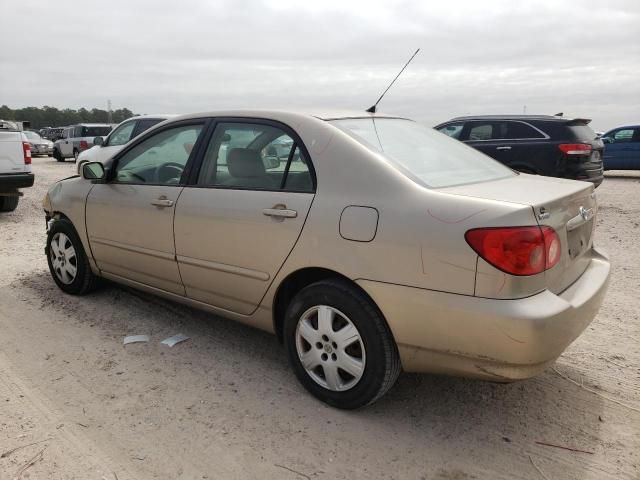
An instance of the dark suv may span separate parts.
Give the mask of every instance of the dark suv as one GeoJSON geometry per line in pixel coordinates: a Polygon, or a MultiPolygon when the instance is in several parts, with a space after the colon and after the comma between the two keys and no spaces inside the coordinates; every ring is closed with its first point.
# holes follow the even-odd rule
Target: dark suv
{"type": "Polygon", "coordinates": [[[508,115],[485,115],[481,116],[458,117],[434,127],[439,131],[470,145],[513,169],[526,173],[588,181],[593,182],[597,187],[603,180],[603,167],[602,160],[604,144],[589,126],[590,119],[571,119],[560,116],[508,115]]]}

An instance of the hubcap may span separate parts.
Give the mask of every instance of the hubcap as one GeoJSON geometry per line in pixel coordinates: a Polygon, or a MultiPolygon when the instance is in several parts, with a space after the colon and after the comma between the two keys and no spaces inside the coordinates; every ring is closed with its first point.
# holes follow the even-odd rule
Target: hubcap
{"type": "Polygon", "coordinates": [[[50,257],[53,269],[56,276],[62,283],[69,284],[73,282],[76,277],[77,271],[77,261],[76,252],[70,239],[63,233],[58,232],[52,237],[50,245],[50,257]]]}
{"type": "Polygon", "coordinates": [[[324,305],[319,305],[311,308],[302,315],[298,322],[295,335],[297,354],[307,374],[319,385],[333,391],[345,391],[355,386],[362,377],[365,368],[366,360],[364,344],[358,330],[348,317],[338,310],[332,307],[324,305]]]}

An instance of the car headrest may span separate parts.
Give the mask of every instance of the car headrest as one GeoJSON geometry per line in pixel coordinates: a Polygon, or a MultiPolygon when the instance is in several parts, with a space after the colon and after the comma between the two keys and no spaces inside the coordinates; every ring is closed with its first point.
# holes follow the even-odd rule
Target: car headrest
{"type": "Polygon", "coordinates": [[[232,148],[227,155],[227,162],[229,173],[234,177],[260,177],[266,174],[265,168],[259,152],[245,148],[232,148]]]}

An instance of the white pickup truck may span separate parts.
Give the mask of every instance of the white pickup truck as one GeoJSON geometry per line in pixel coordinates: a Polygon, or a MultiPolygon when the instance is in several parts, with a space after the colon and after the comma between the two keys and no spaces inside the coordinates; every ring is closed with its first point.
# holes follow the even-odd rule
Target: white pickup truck
{"type": "Polygon", "coordinates": [[[8,212],[16,209],[21,195],[19,189],[33,186],[34,176],[31,172],[31,153],[30,144],[23,131],[23,126],[20,122],[16,122],[0,120],[0,212],[8,212]]]}

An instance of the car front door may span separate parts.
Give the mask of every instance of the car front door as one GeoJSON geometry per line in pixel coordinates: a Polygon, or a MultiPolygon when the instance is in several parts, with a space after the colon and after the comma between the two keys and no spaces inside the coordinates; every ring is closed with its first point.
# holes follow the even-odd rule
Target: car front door
{"type": "Polygon", "coordinates": [[[231,119],[217,124],[208,142],[199,171],[193,174],[192,185],[186,186],[177,204],[174,228],[177,260],[187,297],[246,316],[255,310],[298,239],[314,197],[315,188],[310,160],[299,138],[286,126],[265,121],[249,120],[236,121],[231,119]]]}
{"type": "Polygon", "coordinates": [[[609,170],[622,169],[640,169],[640,128],[635,129],[629,127],[625,127],[609,133],[604,137],[608,140],[605,146],[603,163],[605,169],[609,170]]]}
{"type": "Polygon", "coordinates": [[[182,190],[182,178],[194,146],[203,129],[204,121],[196,121],[170,125],[142,139],[118,155],[105,183],[96,184],[89,193],[86,206],[86,223],[92,254],[99,268],[105,273],[184,296],[184,290],[176,263],[173,229],[175,206],[182,190]]]}
{"type": "Polygon", "coordinates": [[[460,140],[493,158],[503,163],[507,163],[510,158],[511,142],[504,140],[504,136],[501,131],[506,130],[504,122],[492,121],[471,121],[466,122],[460,136],[460,140]]]}

